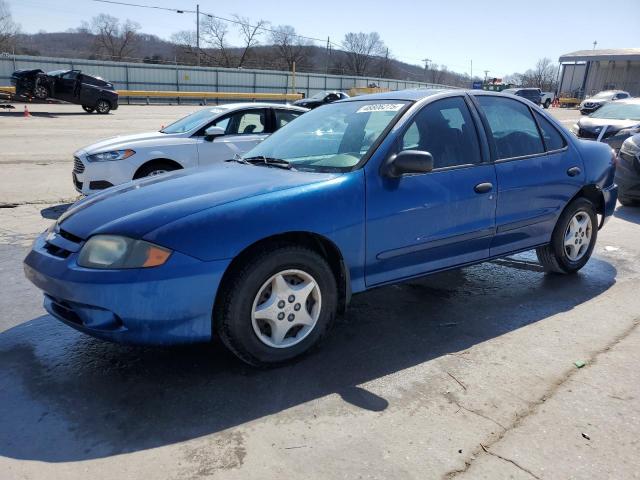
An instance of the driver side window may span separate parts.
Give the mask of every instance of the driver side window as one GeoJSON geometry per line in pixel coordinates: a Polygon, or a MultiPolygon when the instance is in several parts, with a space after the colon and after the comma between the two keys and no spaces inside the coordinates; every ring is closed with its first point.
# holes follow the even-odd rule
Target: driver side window
{"type": "Polygon", "coordinates": [[[228,135],[251,134],[260,134],[266,132],[266,110],[258,109],[257,110],[241,111],[222,118],[214,123],[214,125],[225,129],[225,134],[228,135]]]}
{"type": "Polygon", "coordinates": [[[461,96],[439,100],[424,107],[416,116],[402,137],[401,142],[401,150],[417,150],[429,152],[433,156],[434,164],[434,169],[481,163],[480,149],[476,129],[466,103],[461,96]]]}

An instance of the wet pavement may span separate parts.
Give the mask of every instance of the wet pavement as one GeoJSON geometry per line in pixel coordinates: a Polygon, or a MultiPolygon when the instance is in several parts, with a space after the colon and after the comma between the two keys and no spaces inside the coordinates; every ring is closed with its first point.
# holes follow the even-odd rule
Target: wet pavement
{"type": "Polygon", "coordinates": [[[640,415],[636,392],[619,393],[640,383],[636,369],[609,368],[598,359],[633,341],[620,356],[624,365],[640,360],[638,335],[633,335],[640,317],[640,298],[637,287],[640,270],[640,209],[619,207],[614,218],[600,234],[594,257],[577,276],[544,275],[531,252],[360,294],[320,348],[296,363],[272,370],[257,370],[240,363],[219,344],[168,348],[143,348],[109,344],[85,336],[54,320],[41,309],[41,294],[22,277],[21,262],[35,233],[42,230],[65,207],[25,205],[0,211],[0,377],[0,478],[302,478],[481,478],[559,478],[554,472],[575,472],[574,478],[594,478],[592,472],[620,472],[619,478],[635,478],[640,467],[639,443],[626,444],[617,461],[614,445],[605,442],[597,449],[581,436],[583,428],[606,431],[614,443],[620,411],[625,413],[624,426],[637,432],[640,415]],[[618,400],[593,405],[597,426],[578,426],[585,413],[571,408],[571,399],[556,401],[558,414],[544,408],[572,381],[578,391],[584,383],[619,386],[618,400]],[[562,440],[565,450],[550,449],[545,461],[534,461],[532,438],[550,448],[562,440]],[[553,424],[569,421],[566,432],[575,442],[568,448],[564,436],[554,437],[553,424]],[[592,460],[592,469],[564,469],[566,462],[592,460]],[[539,440],[535,419],[546,418],[551,429],[539,440]],[[564,452],[554,469],[553,451],[564,452]],[[588,365],[578,371],[573,362],[582,360],[588,365]],[[579,383],[576,374],[596,376],[579,383]],[[517,435],[525,427],[533,430],[527,435],[517,435]]]}

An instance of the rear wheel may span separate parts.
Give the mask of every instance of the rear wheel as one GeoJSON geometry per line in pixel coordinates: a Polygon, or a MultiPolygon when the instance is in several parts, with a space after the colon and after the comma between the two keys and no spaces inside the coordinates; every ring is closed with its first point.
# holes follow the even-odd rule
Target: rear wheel
{"type": "Polygon", "coordinates": [[[329,265],[323,257],[314,251],[303,246],[284,245],[258,251],[233,272],[223,286],[214,311],[214,327],[224,344],[242,360],[254,366],[268,366],[290,360],[304,353],[319,342],[331,325],[336,315],[338,298],[336,280],[329,265]]]}
{"type": "Polygon", "coordinates": [[[93,113],[95,110],[95,108],[90,106],[83,105],[82,107],[85,112],[89,113],[93,113]]]}
{"type": "Polygon", "coordinates": [[[137,179],[152,176],[160,175],[168,172],[177,170],[182,168],[176,164],[167,161],[157,160],[148,163],[144,165],[138,170],[134,176],[134,179],[137,179]]]}
{"type": "Polygon", "coordinates": [[[561,273],[565,274],[574,273],[581,269],[587,262],[591,255],[597,239],[598,223],[594,206],[590,201],[584,198],[578,198],[569,204],[560,217],[553,232],[551,243],[543,247],[539,247],[536,251],[539,260],[547,272],[561,273]]]}
{"type": "Polygon", "coordinates": [[[96,103],[95,110],[96,108],[97,113],[102,114],[108,114],[111,109],[111,104],[107,100],[101,99],[96,103]]]}

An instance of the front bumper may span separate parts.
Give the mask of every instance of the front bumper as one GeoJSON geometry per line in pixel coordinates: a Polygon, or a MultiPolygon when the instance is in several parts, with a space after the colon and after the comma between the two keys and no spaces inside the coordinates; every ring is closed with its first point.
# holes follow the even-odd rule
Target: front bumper
{"type": "Polygon", "coordinates": [[[596,104],[598,105],[591,105],[587,106],[581,105],[579,108],[581,113],[585,114],[589,114],[594,112],[603,106],[600,104],[596,104]]]}
{"type": "Polygon", "coordinates": [[[637,162],[638,167],[621,158],[618,158],[615,176],[615,181],[619,186],[620,196],[626,198],[634,200],[640,200],[640,159],[634,159],[634,162],[637,162]]]}
{"type": "Polygon", "coordinates": [[[123,343],[165,345],[209,341],[212,334],[211,322],[214,300],[222,275],[229,264],[228,260],[205,262],[174,251],[166,264],[160,267],[145,269],[115,270],[99,270],[83,268],[77,265],[77,252],[62,258],[49,253],[44,234],[36,239],[32,249],[24,261],[25,276],[45,293],[44,307],[49,313],[71,327],[98,338],[123,343]]]}
{"type": "Polygon", "coordinates": [[[110,187],[131,181],[135,173],[137,166],[126,160],[106,162],[91,162],[87,161],[85,151],[79,151],[74,154],[74,166],[72,174],[72,179],[75,189],[80,193],[84,195],[88,195],[99,192],[110,187]]]}
{"type": "Polygon", "coordinates": [[[601,223],[599,227],[600,229],[610,219],[613,214],[616,207],[617,200],[618,196],[618,185],[614,183],[608,187],[604,188],[602,192],[604,200],[604,212],[601,223]]]}

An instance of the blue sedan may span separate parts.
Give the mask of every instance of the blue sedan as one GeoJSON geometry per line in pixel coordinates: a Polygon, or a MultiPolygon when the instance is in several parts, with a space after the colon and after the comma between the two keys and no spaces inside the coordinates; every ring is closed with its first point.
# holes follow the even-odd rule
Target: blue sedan
{"type": "Polygon", "coordinates": [[[292,359],[308,350],[327,333],[336,315],[344,311],[353,293],[534,248],[546,271],[567,274],[579,271],[591,257],[598,231],[613,212],[617,197],[611,148],[601,143],[578,140],[536,106],[519,98],[486,92],[454,90],[414,90],[363,96],[329,104],[299,117],[243,156],[208,169],[175,172],[118,186],[76,203],[36,240],[25,261],[25,276],[43,291],[46,311],[70,326],[101,339],[138,344],[168,344],[208,341],[217,336],[241,359],[253,365],[270,365],[292,359]]]}

